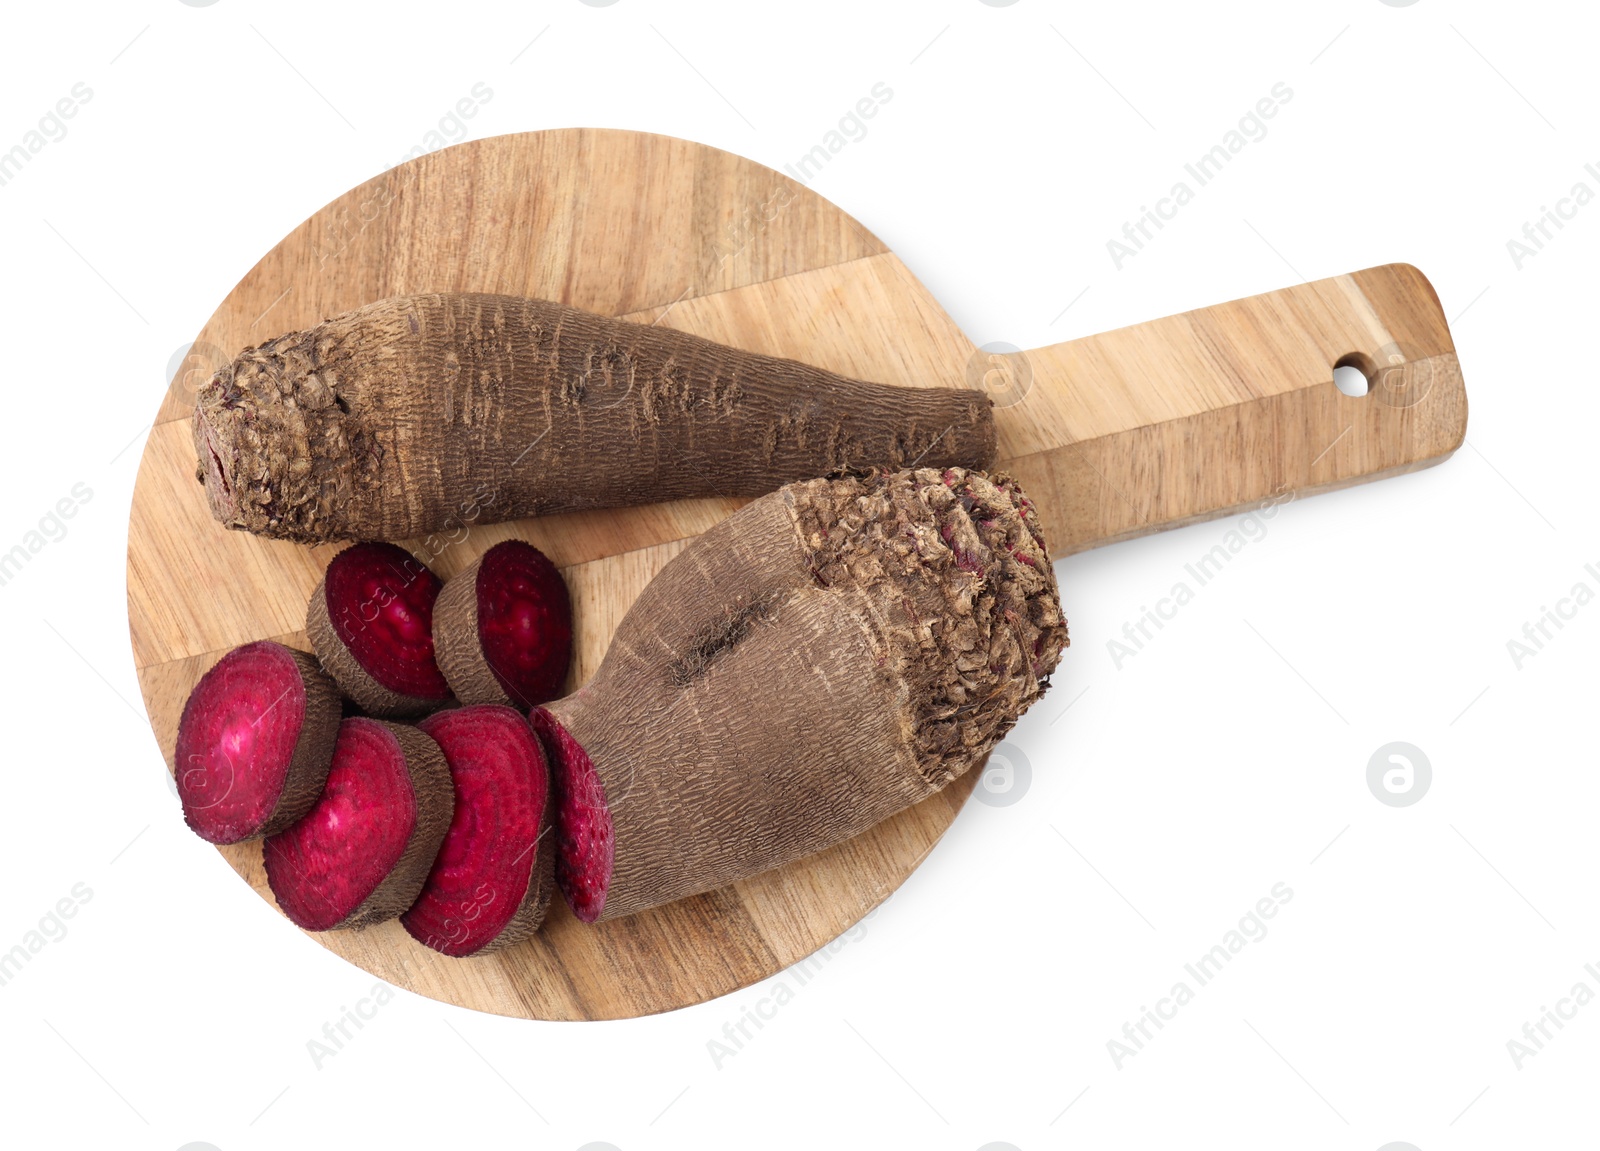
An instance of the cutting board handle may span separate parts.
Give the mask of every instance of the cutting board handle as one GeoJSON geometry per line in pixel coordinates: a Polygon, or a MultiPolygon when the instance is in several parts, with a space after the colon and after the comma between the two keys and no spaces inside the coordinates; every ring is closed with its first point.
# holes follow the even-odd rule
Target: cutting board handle
{"type": "Polygon", "coordinates": [[[1459,365],[1438,297],[1423,273],[1408,264],[1390,264],[1246,298],[994,360],[1001,384],[990,383],[1000,428],[1001,468],[1016,476],[1034,498],[1054,557],[1163,530],[1426,467],[1448,458],[1464,438],[1468,407],[1459,365]],[[1364,396],[1345,395],[1332,381],[1336,365],[1359,367],[1370,383],[1364,396]]]}

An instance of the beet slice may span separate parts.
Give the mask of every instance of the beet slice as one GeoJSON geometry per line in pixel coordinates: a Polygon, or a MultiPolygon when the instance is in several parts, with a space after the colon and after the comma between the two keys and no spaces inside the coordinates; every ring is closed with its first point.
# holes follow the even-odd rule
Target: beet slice
{"type": "Polygon", "coordinates": [[[451,691],[435,660],[432,626],[434,604],[442,585],[437,575],[405,549],[389,543],[369,542],[350,546],[335,556],[308,602],[306,631],[319,658],[343,691],[371,715],[392,718],[419,716],[449,703],[451,691]]]}
{"type": "Polygon", "coordinates": [[[540,707],[532,712],[529,719],[541,740],[552,768],[551,775],[556,798],[555,881],[576,918],[588,924],[597,921],[603,909],[613,868],[615,843],[612,817],[602,781],[584,748],[550,712],[540,707]]]}
{"type": "Polygon", "coordinates": [[[572,648],[572,616],[569,592],[557,568],[542,552],[521,540],[509,540],[496,545],[445,584],[434,609],[434,635],[439,665],[456,697],[466,704],[495,703],[527,709],[557,697],[566,675],[572,648]]]}
{"type": "Polygon", "coordinates": [[[187,825],[209,843],[230,844],[278,832],[303,816],[316,801],[327,778],[339,722],[341,702],[337,688],[311,656],[267,640],[236,647],[209,669],[192,690],[179,721],[174,758],[176,786],[187,825]]]}
{"type": "Polygon", "coordinates": [[[308,931],[367,926],[401,915],[419,895],[452,819],[454,803],[448,768],[438,744],[416,728],[358,716],[341,722],[325,789],[313,808],[295,824],[264,841],[264,859],[268,883],[286,917],[308,931]]]}
{"type": "Polygon", "coordinates": [[[541,744],[521,712],[500,705],[476,705],[437,713],[418,724],[443,749],[454,787],[455,807],[451,825],[420,896],[400,920],[416,940],[446,955],[460,957],[504,948],[528,938],[541,925],[553,890],[554,836],[550,823],[549,774],[541,744]]]}

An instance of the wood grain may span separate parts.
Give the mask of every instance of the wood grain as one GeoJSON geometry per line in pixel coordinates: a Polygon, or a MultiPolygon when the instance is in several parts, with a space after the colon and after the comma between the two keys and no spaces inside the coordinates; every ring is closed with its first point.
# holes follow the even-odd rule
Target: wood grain
{"type": "MultiPolygon", "coordinates": [[[[471,289],[543,297],[889,383],[989,387],[998,405],[1002,461],[1035,498],[1055,555],[1238,510],[1291,489],[1302,495],[1438,462],[1462,441],[1466,395],[1438,302],[1420,271],[1393,264],[1003,358],[979,353],[903,264],[860,224],[800,184],[751,161],[682,140],[621,131],[557,130],[463,144],[402,165],[338,198],[291,233],[246,275],[204,327],[160,407],[142,461],[129,520],[129,633],[151,724],[170,766],[177,718],[191,685],[229,647],[263,637],[304,648],[304,602],[338,545],[312,548],[223,531],[210,519],[195,473],[188,419],[196,386],[241,348],[388,294],[471,289]],[[1344,397],[1332,384],[1332,367],[1353,356],[1378,384],[1367,398],[1344,397]]],[[[483,959],[449,960],[415,944],[397,925],[311,937],[381,978],[442,1000],[494,1013],[554,1020],[642,1015],[702,1001],[774,974],[837,936],[894,890],[935,845],[977,781],[970,775],[934,798],[836,848],[731,887],[626,919],[586,928],[559,907],[535,940],[483,959]]],[[[446,578],[504,538],[527,538],[561,566],[574,594],[578,646],[569,688],[590,677],[623,613],[655,572],[691,538],[738,506],[739,500],[702,500],[474,528],[459,537],[406,542],[446,578]]],[[[243,878],[270,903],[257,844],[220,849],[243,878]]]]}

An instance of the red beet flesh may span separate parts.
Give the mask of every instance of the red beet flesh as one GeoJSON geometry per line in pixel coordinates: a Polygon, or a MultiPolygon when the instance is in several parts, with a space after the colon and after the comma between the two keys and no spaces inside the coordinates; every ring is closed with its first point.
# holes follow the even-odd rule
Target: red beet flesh
{"type": "Polygon", "coordinates": [[[340,552],[328,566],[324,582],[326,610],[337,634],[361,668],[383,687],[400,694],[426,700],[448,698],[451,692],[435,660],[432,633],[432,608],[442,585],[438,577],[405,549],[389,543],[359,543],[340,552]]]}
{"type": "Polygon", "coordinates": [[[571,734],[544,708],[534,709],[530,719],[543,744],[552,769],[552,780],[557,799],[556,818],[556,883],[577,919],[590,923],[598,919],[603,909],[614,860],[614,831],[603,785],[588,754],[571,734]]]}
{"type": "Polygon", "coordinates": [[[197,684],[183,709],[175,747],[176,783],[186,822],[201,838],[216,844],[233,844],[260,834],[278,808],[306,719],[307,694],[300,667],[286,648],[266,641],[244,645],[225,655],[197,684]]]}
{"type": "Polygon", "coordinates": [[[557,696],[568,667],[572,640],[572,619],[568,588],[556,567],[542,552],[520,540],[509,540],[496,545],[483,555],[476,579],[479,641],[489,668],[510,699],[525,709],[557,696]]]}
{"type": "Polygon", "coordinates": [[[526,719],[511,707],[479,704],[434,714],[417,725],[440,744],[449,766],[455,797],[454,817],[419,898],[400,920],[415,939],[448,956],[468,956],[500,940],[534,888],[527,933],[536,926],[548,896],[548,874],[536,875],[549,795],[549,774],[542,748],[526,719]]]}
{"type": "Polygon", "coordinates": [[[417,803],[403,749],[394,734],[380,721],[357,717],[342,721],[325,790],[313,809],[288,829],[265,840],[265,865],[269,885],[287,918],[306,930],[326,930],[343,924],[390,874],[406,848],[417,820],[417,803]]]}

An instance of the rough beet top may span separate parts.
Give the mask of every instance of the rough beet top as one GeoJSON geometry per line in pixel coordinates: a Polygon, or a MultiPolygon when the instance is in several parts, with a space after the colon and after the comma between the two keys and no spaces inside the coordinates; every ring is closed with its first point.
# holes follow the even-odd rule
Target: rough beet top
{"type": "Polygon", "coordinates": [[[557,882],[580,920],[609,919],[725,885],[856,836],[976,766],[1042,692],[1068,640],[1053,572],[1030,503],[1011,479],[952,468],[793,483],[746,506],[699,537],[661,571],[626,615],[594,679],[580,691],[533,713],[558,789],[557,882]]]}

